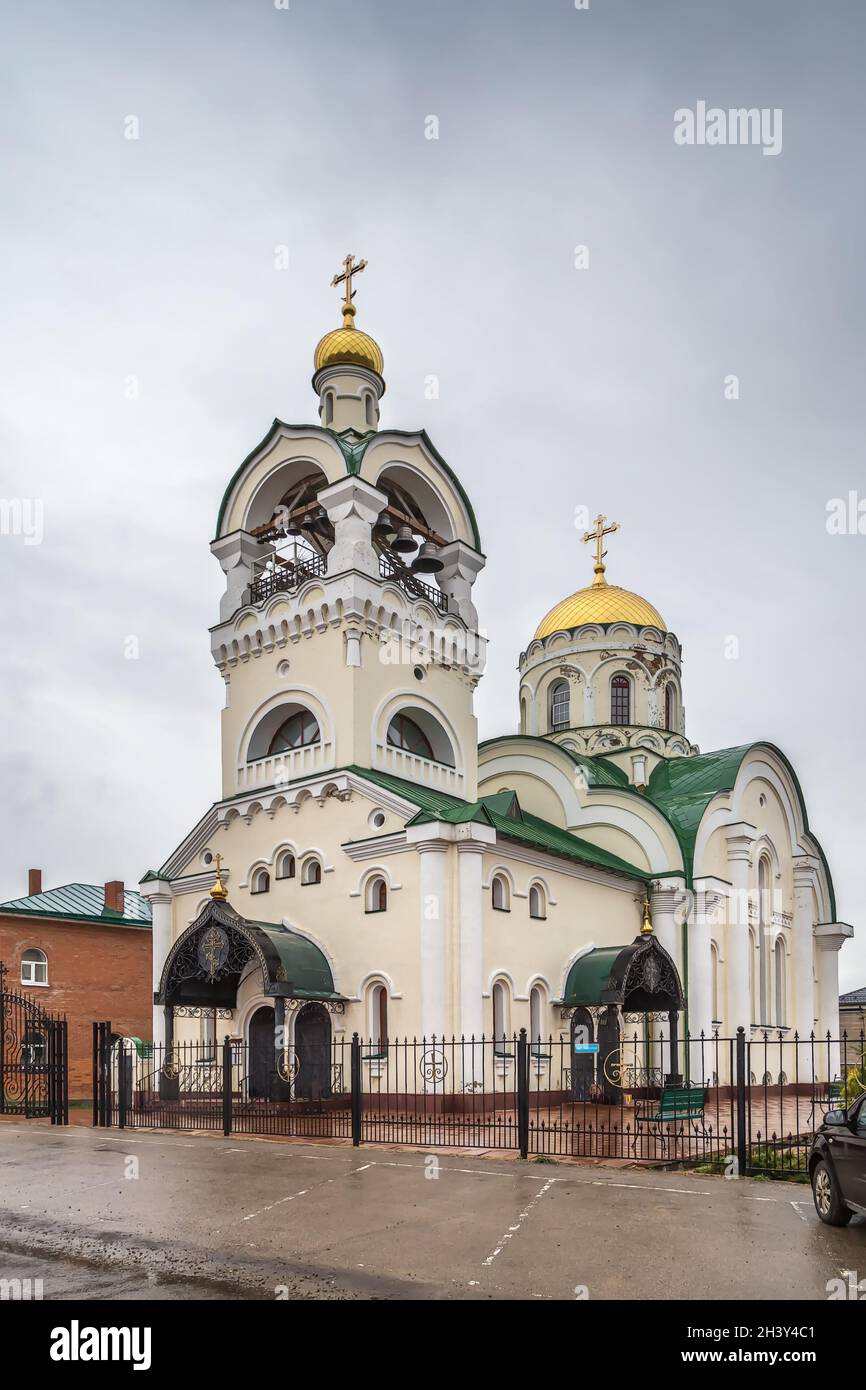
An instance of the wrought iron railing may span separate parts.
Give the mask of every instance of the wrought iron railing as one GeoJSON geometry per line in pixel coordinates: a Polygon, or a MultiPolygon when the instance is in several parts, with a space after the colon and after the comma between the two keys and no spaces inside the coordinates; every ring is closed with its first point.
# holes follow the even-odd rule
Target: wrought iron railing
{"type": "Polygon", "coordinates": [[[291,593],[296,591],[309,579],[325,576],[327,568],[325,556],[309,556],[302,561],[287,561],[277,567],[260,573],[253,581],[250,587],[251,602],[256,605],[281,592],[291,593]]]}
{"type": "Polygon", "coordinates": [[[380,555],[379,564],[380,577],[393,579],[413,597],[426,599],[441,613],[448,612],[448,597],[437,586],[426,583],[418,578],[409,569],[398,562],[384,555],[380,555]]]}

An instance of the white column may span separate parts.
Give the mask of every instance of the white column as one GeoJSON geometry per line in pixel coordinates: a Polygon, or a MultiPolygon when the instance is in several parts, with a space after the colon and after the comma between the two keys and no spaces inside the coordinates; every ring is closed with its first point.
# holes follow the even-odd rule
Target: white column
{"type": "Polygon", "coordinates": [[[816,1054],[821,1077],[826,1067],[829,1075],[824,1079],[840,1078],[839,1019],[838,955],[841,945],[853,935],[853,927],[844,923],[822,923],[815,928],[814,937],[818,952],[817,958],[818,992],[818,1018],[816,1054]],[[831,1040],[828,1048],[827,1040],[828,1032],[831,1040]]]}
{"type": "Polygon", "coordinates": [[[230,618],[242,605],[245,591],[251,582],[254,563],[264,563],[273,550],[272,546],[262,544],[249,533],[240,530],[213,541],[210,547],[212,552],[217,558],[226,576],[226,590],[220,601],[220,621],[230,618]]]}
{"type": "Polygon", "coordinates": [[[439,588],[447,595],[449,602],[449,611],[458,615],[470,630],[478,631],[478,615],[472,600],[472,588],[479,572],[485,565],[485,558],[462,541],[454,541],[440,548],[439,557],[443,562],[443,568],[436,577],[439,588]]]}
{"type": "Polygon", "coordinates": [[[446,935],[447,913],[447,843],[441,840],[426,840],[417,844],[420,860],[421,1026],[422,1035],[428,1040],[434,1033],[439,1039],[447,1032],[447,1007],[446,935]]]}
{"type": "Polygon", "coordinates": [[[813,936],[815,922],[814,903],[814,871],[812,867],[794,866],[793,916],[792,931],[793,981],[789,982],[790,996],[793,1002],[790,1021],[801,1040],[808,1040],[815,1029],[814,953],[815,947],[813,936]]]}
{"type": "Polygon", "coordinates": [[[335,542],[327,556],[327,568],[329,576],[354,569],[378,578],[379,562],[372,541],[372,528],[380,513],[387,504],[387,496],[356,476],[352,476],[329,486],[318,493],[318,501],[326,510],[335,531],[335,542]]]}
{"type": "Polygon", "coordinates": [[[690,1063],[690,1075],[693,1082],[700,1082],[702,1078],[708,1080],[714,1066],[715,1051],[712,1042],[712,986],[710,922],[717,902],[717,894],[707,891],[696,879],[694,898],[689,914],[688,935],[688,986],[689,1033],[691,1040],[690,1063]],[[703,1048],[700,1041],[702,1032],[704,1036],[703,1048]]]}
{"type": "Polygon", "coordinates": [[[732,1037],[740,1026],[744,1027],[748,1039],[752,1022],[750,998],[750,947],[748,906],[750,896],[751,854],[755,831],[755,827],[739,825],[730,829],[727,838],[727,854],[731,884],[726,904],[725,921],[725,967],[726,1003],[725,1022],[727,1030],[732,1037]]]}
{"type": "Polygon", "coordinates": [[[483,898],[482,889],[484,849],[495,843],[496,833],[492,828],[473,824],[458,827],[457,834],[459,898],[459,1025],[461,1036],[480,1038],[484,1030],[483,1013],[483,898]]]}
{"type": "MultiPolygon", "coordinates": [[[[654,932],[660,944],[674,960],[684,994],[686,990],[682,969],[681,922],[686,912],[685,884],[683,879],[666,879],[653,885],[651,897],[651,909],[654,932]]],[[[685,1065],[685,1013],[681,1012],[677,1022],[678,1033],[676,1055],[676,1067],[671,1052],[668,1022],[654,1025],[653,1030],[655,1037],[662,1033],[667,1040],[660,1059],[663,1073],[683,1073],[685,1065]]]]}

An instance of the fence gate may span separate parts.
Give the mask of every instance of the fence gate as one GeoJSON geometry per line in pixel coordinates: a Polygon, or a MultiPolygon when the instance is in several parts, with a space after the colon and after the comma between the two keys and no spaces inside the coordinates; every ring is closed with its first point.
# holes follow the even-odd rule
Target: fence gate
{"type": "Polygon", "coordinates": [[[50,1117],[52,1124],[68,1124],[68,1052],[66,1019],[42,1009],[31,997],[5,989],[6,968],[0,961],[0,1114],[15,1114],[26,1118],[50,1117]]]}

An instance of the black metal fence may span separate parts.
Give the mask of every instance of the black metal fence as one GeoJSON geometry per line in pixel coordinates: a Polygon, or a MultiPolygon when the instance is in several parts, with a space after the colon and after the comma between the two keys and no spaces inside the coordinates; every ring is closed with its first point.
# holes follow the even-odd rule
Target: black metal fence
{"type": "MultiPolygon", "coordinates": [[[[0,988],[0,1114],[19,1115],[24,1118],[47,1117],[54,1124],[68,1124],[68,1033],[66,1019],[40,1007],[31,997],[0,988]]],[[[0,971],[0,985],[5,974],[5,968],[0,971]]]]}
{"type": "Polygon", "coordinates": [[[646,1029],[602,1047],[561,1038],[530,1042],[523,1030],[509,1038],[335,1039],[310,1057],[264,1055],[251,1043],[228,1039],[216,1046],[190,1041],[155,1047],[115,1037],[106,1023],[94,1025],[94,1124],[212,1131],[414,1146],[514,1151],[520,1154],[714,1166],[738,1172],[788,1173],[806,1171],[812,1137],[827,1110],[851,1103],[866,1090],[866,1038],[800,1039],[781,1030],[731,1037],[678,1037],[672,1045],[662,1032],[646,1029]]]}

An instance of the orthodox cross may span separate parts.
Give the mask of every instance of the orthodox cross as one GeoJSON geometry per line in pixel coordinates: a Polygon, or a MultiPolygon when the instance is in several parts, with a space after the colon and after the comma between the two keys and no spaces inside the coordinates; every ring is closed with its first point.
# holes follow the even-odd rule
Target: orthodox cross
{"type": "Polygon", "coordinates": [[[227,891],[222,882],[221,871],[222,857],[218,852],[215,856],[215,868],[216,880],[211,890],[211,897],[217,900],[225,900],[228,896],[227,891]]]}
{"type": "Polygon", "coordinates": [[[620,524],[616,522],[612,523],[608,526],[603,525],[608,518],[600,514],[595,518],[595,526],[593,530],[585,532],[582,538],[583,543],[588,543],[594,541],[596,546],[595,568],[596,579],[595,583],[603,583],[603,576],[605,569],[603,561],[607,553],[603,548],[604,537],[617,531],[620,524]]]}
{"type": "Polygon", "coordinates": [[[356,291],[352,287],[353,276],[363,271],[367,265],[365,258],[354,264],[354,256],[350,253],[343,262],[344,268],[343,273],[335,275],[331,282],[333,288],[345,283],[345,290],[342,310],[344,317],[344,327],[351,327],[355,311],[353,303],[356,291]]]}

